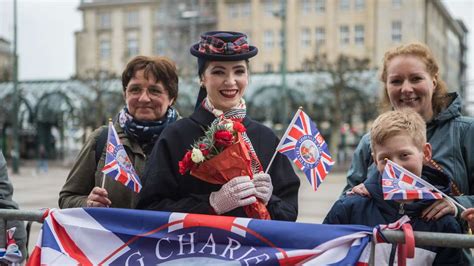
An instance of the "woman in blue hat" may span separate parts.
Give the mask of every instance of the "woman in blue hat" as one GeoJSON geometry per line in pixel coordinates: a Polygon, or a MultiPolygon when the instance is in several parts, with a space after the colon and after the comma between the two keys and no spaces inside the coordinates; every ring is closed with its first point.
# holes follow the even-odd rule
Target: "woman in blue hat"
{"type": "Polygon", "coordinates": [[[198,58],[198,70],[201,87],[194,113],[188,118],[184,118],[169,126],[161,135],[153,150],[145,172],[142,190],[137,208],[166,211],[224,215],[242,217],[248,217],[242,207],[252,204],[258,200],[264,203],[272,219],[279,220],[295,221],[298,213],[298,198],[299,180],[285,155],[277,154],[267,175],[261,171],[267,167],[277,147],[279,140],[272,130],[246,116],[246,106],[243,97],[249,82],[249,59],[257,54],[258,49],[248,44],[246,35],[238,32],[220,31],[203,33],[199,43],[191,46],[190,53],[198,58]],[[223,185],[212,184],[201,180],[187,173],[180,173],[179,164],[193,143],[204,135],[205,130],[218,118],[224,116],[225,118],[240,119],[247,130],[242,136],[250,152],[253,179],[249,176],[236,176],[223,185]]]}

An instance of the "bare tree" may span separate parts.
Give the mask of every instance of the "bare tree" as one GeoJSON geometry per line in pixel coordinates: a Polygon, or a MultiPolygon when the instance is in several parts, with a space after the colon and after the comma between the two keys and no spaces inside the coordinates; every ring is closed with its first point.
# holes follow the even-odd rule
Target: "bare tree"
{"type": "MultiPolygon", "coordinates": [[[[325,54],[321,55],[317,55],[305,61],[305,65],[306,69],[319,73],[327,73],[331,79],[331,83],[324,89],[317,92],[319,96],[323,99],[322,105],[318,104],[318,114],[323,116],[329,122],[330,126],[329,130],[330,132],[329,139],[331,151],[334,155],[341,140],[341,134],[340,129],[343,123],[349,120],[354,114],[355,102],[365,106],[371,97],[364,89],[364,80],[361,80],[361,74],[370,70],[370,60],[366,58],[358,58],[345,55],[341,55],[334,61],[329,60],[325,54]]],[[[316,109],[309,107],[310,111],[316,109]]]]}

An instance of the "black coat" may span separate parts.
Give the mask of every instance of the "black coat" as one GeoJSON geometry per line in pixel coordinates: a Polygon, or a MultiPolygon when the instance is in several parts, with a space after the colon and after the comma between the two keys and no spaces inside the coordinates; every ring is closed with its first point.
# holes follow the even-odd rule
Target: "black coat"
{"type": "MultiPolygon", "coordinates": [[[[438,220],[434,220],[426,221],[421,218],[421,212],[427,207],[434,203],[434,200],[419,200],[412,203],[402,205],[396,201],[384,200],[381,182],[381,175],[379,174],[370,178],[364,183],[371,196],[370,198],[357,195],[341,197],[333,206],[322,223],[329,224],[358,224],[370,226],[375,226],[381,224],[388,224],[394,222],[399,219],[404,215],[408,215],[414,231],[454,233],[462,233],[460,225],[453,215],[446,215],[438,220]]],[[[419,247],[434,252],[437,254],[432,265],[463,265],[466,263],[463,258],[461,249],[454,248],[432,247],[419,247]]],[[[449,177],[434,169],[427,167],[423,167],[422,178],[429,182],[445,193],[449,195],[450,187],[449,177]]]]}
{"type": "MultiPolygon", "coordinates": [[[[183,157],[194,141],[203,136],[205,131],[215,118],[213,114],[200,107],[188,118],[182,119],[168,126],[162,133],[152,152],[151,156],[148,161],[143,180],[143,186],[137,208],[164,211],[212,214],[212,209],[209,203],[210,193],[219,190],[222,186],[208,183],[188,174],[182,175],[178,172],[178,163],[183,157]]],[[[267,207],[272,219],[277,220],[295,221],[298,213],[298,191],[300,182],[289,161],[284,155],[278,153],[269,171],[273,186],[273,193],[267,207]]],[[[247,130],[247,134],[250,139],[263,168],[266,169],[279,141],[273,131],[259,123],[247,117],[242,121],[247,130]]],[[[243,208],[237,208],[223,215],[242,217],[247,217],[243,208]]]]}

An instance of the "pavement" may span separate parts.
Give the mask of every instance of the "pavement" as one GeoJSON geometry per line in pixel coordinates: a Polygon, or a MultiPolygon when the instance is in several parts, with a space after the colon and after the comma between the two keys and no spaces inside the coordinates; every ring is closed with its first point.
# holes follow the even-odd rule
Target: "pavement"
{"type": "MultiPolygon", "coordinates": [[[[9,165],[9,175],[14,187],[14,199],[23,210],[38,210],[44,208],[58,208],[58,202],[59,192],[68,174],[70,167],[61,164],[57,162],[50,162],[48,172],[37,172],[35,162],[31,161],[24,161],[21,166],[19,174],[13,174],[9,165]]],[[[323,184],[319,187],[318,191],[314,192],[301,171],[296,170],[300,177],[301,183],[299,194],[299,214],[297,222],[312,223],[321,223],[333,204],[339,196],[345,184],[345,170],[337,169],[340,171],[334,171],[329,174],[323,184]]],[[[38,223],[33,223],[32,230],[30,236],[29,250],[32,250],[36,242],[41,225],[38,223]]]]}

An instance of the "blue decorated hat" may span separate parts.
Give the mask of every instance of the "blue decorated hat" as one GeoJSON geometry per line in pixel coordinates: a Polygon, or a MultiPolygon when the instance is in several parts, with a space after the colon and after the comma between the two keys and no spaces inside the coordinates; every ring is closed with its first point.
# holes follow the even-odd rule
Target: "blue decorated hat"
{"type": "Polygon", "coordinates": [[[225,31],[211,31],[203,34],[202,33],[200,42],[191,46],[190,50],[191,54],[206,61],[237,61],[249,59],[258,53],[258,49],[254,46],[249,45],[247,39],[247,35],[239,32],[225,31]]]}

